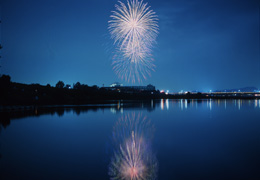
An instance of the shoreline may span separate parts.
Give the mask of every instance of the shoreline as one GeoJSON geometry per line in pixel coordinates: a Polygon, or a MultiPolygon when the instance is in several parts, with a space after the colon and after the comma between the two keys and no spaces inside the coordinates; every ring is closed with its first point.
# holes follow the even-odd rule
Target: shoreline
{"type": "Polygon", "coordinates": [[[260,100],[260,97],[227,97],[216,97],[198,98],[180,97],[176,98],[170,97],[172,95],[167,95],[165,96],[169,96],[169,98],[152,99],[123,99],[107,100],[99,101],[101,100],[96,101],[92,101],[87,103],[81,104],[29,104],[31,105],[25,104],[16,104],[0,105],[0,112],[25,111],[30,110],[34,110],[39,108],[43,109],[52,108],[63,108],[61,109],[68,108],[98,108],[98,107],[102,108],[117,107],[119,103],[120,104],[127,103],[125,104],[141,103],[148,104],[152,102],[150,101],[157,101],[158,104],[161,100],[179,100],[177,101],[184,100],[193,100],[197,101],[210,100],[216,101],[217,100],[229,100],[227,101],[236,100],[244,100],[248,101],[253,100],[260,100]]]}

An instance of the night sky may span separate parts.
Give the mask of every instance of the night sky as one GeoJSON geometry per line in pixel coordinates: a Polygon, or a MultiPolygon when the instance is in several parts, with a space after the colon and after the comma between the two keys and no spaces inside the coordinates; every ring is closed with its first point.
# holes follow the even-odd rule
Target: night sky
{"type": "MultiPolygon", "coordinates": [[[[260,88],[260,32],[259,27],[260,21],[259,0],[145,0],[157,14],[159,18],[159,35],[154,50],[154,55],[156,68],[151,77],[139,84],[139,82],[133,85],[143,85],[152,84],[158,89],[168,89],[175,92],[182,90],[198,90],[203,91],[253,86],[260,88]]],[[[1,65],[0,74],[9,74],[14,82],[27,83],[39,83],[43,85],[49,84],[54,85],[61,79],[66,85],[78,82],[90,85],[107,86],[116,81],[128,86],[132,84],[117,78],[112,69],[112,58],[111,41],[108,29],[108,22],[117,0],[5,0],[1,0],[1,36],[0,41],[2,45],[0,64],[1,65]]]]}

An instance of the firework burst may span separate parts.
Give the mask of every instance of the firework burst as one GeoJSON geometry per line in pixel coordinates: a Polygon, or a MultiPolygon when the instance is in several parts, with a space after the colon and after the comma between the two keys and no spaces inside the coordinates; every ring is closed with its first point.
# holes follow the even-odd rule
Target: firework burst
{"type": "Polygon", "coordinates": [[[142,1],[134,0],[130,0],[125,4],[119,1],[119,5],[116,5],[116,11],[112,11],[111,19],[109,22],[109,29],[111,37],[114,41],[116,52],[113,57],[113,61],[112,65],[114,70],[119,77],[128,81],[132,80],[134,83],[136,79],[140,82],[142,76],[145,80],[148,74],[150,76],[150,71],[154,70],[154,66],[151,52],[154,44],[155,44],[158,31],[157,15],[155,13],[147,4],[142,1]]]}
{"type": "Polygon", "coordinates": [[[120,119],[116,125],[114,131],[113,136],[115,144],[115,151],[109,167],[109,174],[112,180],[152,180],[156,179],[157,163],[156,159],[152,152],[151,153],[150,142],[151,138],[153,129],[149,122],[146,118],[142,118],[141,115],[136,116],[133,114],[120,119]]]}

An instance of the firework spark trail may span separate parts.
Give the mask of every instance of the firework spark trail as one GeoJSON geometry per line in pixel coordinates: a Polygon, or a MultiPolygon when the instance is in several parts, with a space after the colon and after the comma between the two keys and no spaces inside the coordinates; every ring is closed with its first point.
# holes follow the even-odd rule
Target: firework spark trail
{"type": "Polygon", "coordinates": [[[109,174],[112,180],[152,180],[156,179],[157,166],[157,162],[155,157],[151,151],[150,144],[153,128],[149,121],[145,117],[143,118],[139,113],[138,115],[132,114],[133,115],[128,115],[120,119],[117,123],[114,128],[114,137],[115,147],[114,155],[109,166],[109,174]]]}
{"type": "Polygon", "coordinates": [[[146,78],[148,74],[150,77],[150,71],[155,69],[154,68],[152,56],[152,50],[153,46],[156,42],[156,38],[158,33],[158,22],[157,16],[153,10],[150,10],[150,7],[143,3],[143,1],[133,0],[129,0],[126,5],[119,0],[119,5],[115,5],[117,11],[112,11],[111,19],[109,22],[109,30],[115,46],[116,50],[115,56],[113,58],[113,68],[116,73],[120,78],[130,81],[135,82],[135,78],[140,82],[140,77],[146,78]]]}

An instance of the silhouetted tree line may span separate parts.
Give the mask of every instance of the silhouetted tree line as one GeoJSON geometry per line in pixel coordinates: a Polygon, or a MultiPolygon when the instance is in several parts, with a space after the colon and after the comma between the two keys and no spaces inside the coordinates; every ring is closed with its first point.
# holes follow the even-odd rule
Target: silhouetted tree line
{"type": "Polygon", "coordinates": [[[81,84],[80,82],[75,83],[72,87],[62,81],[58,81],[54,88],[49,83],[46,86],[38,84],[26,84],[11,82],[11,77],[8,75],[2,75],[0,78],[0,106],[13,105],[63,105],[70,104],[72,105],[96,103],[111,103],[107,100],[134,100],[157,99],[221,99],[254,99],[260,97],[237,95],[237,96],[209,94],[201,93],[191,93],[189,92],[185,94],[166,95],[165,93],[161,93],[157,90],[151,91],[134,90],[126,91],[118,91],[117,89],[113,89],[101,87],[101,88],[95,85],[93,86],[89,86],[85,84],[81,84]]]}
{"type": "Polygon", "coordinates": [[[26,84],[11,82],[11,77],[8,75],[2,75],[0,78],[0,105],[43,105],[66,104],[77,104],[100,103],[105,103],[104,101],[110,100],[131,99],[143,99],[160,98],[159,95],[160,95],[159,91],[154,91],[151,95],[151,91],[133,92],[132,94],[121,92],[116,91],[118,90],[113,90],[102,87],[101,88],[95,85],[93,86],[89,86],[85,84],[81,84],[80,82],[75,83],[72,88],[70,85],[65,85],[64,81],[58,81],[54,88],[49,83],[46,86],[38,84],[26,84]]]}

